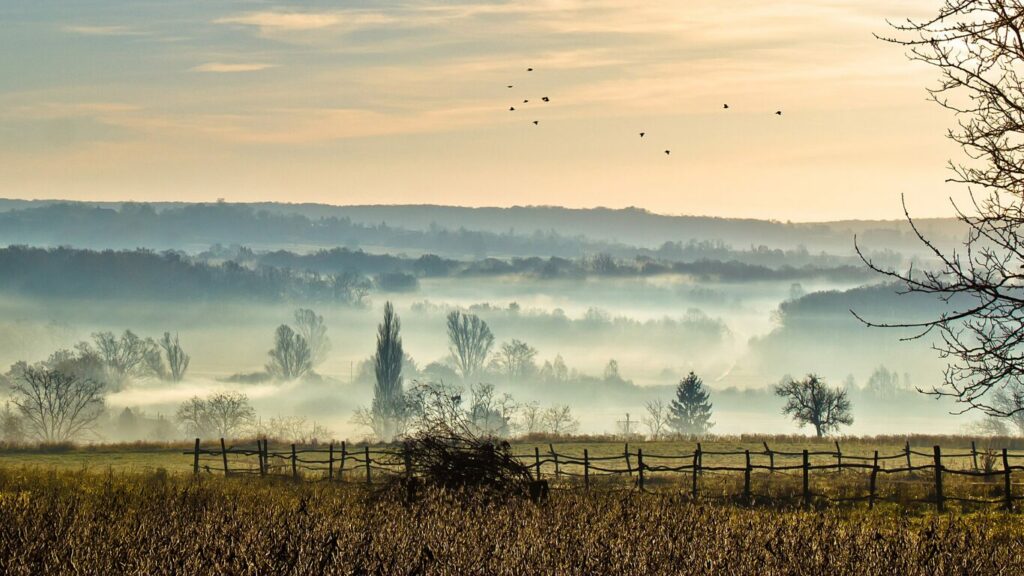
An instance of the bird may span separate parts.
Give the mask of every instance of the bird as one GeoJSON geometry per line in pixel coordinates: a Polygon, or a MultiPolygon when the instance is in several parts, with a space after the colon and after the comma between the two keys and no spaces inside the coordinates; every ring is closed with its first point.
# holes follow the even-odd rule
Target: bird
{"type": "Polygon", "coordinates": [[[514,87],[514,85],[506,85],[508,86],[506,87],[510,89],[514,87]]]}
{"type": "Polygon", "coordinates": [[[543,98],[542,96],[542,101],[547,102],[551,101],[550,100],[549,97],[545,96],[543,98]]]}
{"type": "Polygon", "coordinates": [[[523,102],[524,103],[528,103],[529,101],[528,99],[524,99],[523,102]]]}
{"type": "Polygon", "coordinates": [[[723,109],[729,109],[729,105],[726,103],[727,104],[723,104],[723,109]]]}
{"type": "Polygon", "coordinates": [[[510,107],[509,110],[510,111],[515,111],[515,108],[514,107],[510,107]]]}
{"type": "Polygon", "coordinates": [[[781,110],[777,111],[774,113],[779,116],[782,116],[783,114],[781,110]]]}
{"type": "Polygon", "coordinates": [[[533,122],[534,125],[539,125],[539,121],[536,120],[534,121],[533,122]]]}
{"type": "Polygon", "coordinates": [[[643,138],[644,137],[646,133],[644,132],[640,132],[639,134],[640,138],[643,138]]]}
{"type": "Polygon", "coordinates": [[[666,150],[663,152],[667,155],[670,155],[671,153],[671,151],[670,150],[666,150]]]}
{"type": "Polygon", "coordinates": [[[534,70],[531,66],[530,68],[527,68],[527,72],[532,72],[534,70]]]}

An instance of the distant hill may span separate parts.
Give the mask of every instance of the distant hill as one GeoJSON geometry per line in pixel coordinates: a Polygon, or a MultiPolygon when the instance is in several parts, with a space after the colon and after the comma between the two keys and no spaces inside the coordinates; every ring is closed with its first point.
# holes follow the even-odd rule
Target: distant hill
{"type": "MultiPolygon", "coordinates": [[[[71,224],[84,234],[92,226],[124,228],[126,218],[117,218],[127,204],[137,216],[139,206],[148,206],[148,225],[174,220],[175,226],[191,229],[191,237],[200,242],[247,243],[254,240],[232,228],[247,218],[263,221],[259,227],[267,243],[279,242],[320,246],[377,243],[382,235],[365,233],[383,227],[406,232],[406,241],[442,232],[474,232],[522,238],[544,234],[550,238],[575,239],[580,247],[567,253],[535,253],[542,256],[570,256],[602,249],[601,244],[653,249],[667,242],[718,241],[740,249],[759,246],[782,249],[805,247],[808,251],[850,254],[855,233],[869,248],[916,252],[921,247],[903,221],[849,221],[805,223],[656,214],[637,208],[613,209],[602,208],[578,209],[548,206],[530,206],[503,208],[477,208],[431,205],[398,205],[336,206],[320,204],[257,203],[199,204],[164,202],[148,203],[37,201],[0,199],[0,242],[19,243],[19,235],[41,236],[23,224],[41,225],[36,216],[58,217],[46,223],[54,242],[81,243],[68,228],[71,224]],[[264,227],[269,222],[275,224],[289,221],[287,235],[264,227]],[[195,219],[193,223],[183,222],[185,216],[195,219]],[[330,224],[343,222],[345,230],[330,224]],[[62,229],[70,234],[62,239],[62,229]]],[[[955,219],[926,219],[918,222],[920,229],[941,244],[953,243],[961,234],[955,219]]],[[[158,238],[147,238],[147,231],[139,229],[138,245],[149,245],[150,239],[162,248],[177,248],[184,236],[165,229],[158,238]]],[[[415,249],[418,239],[407,245],[386,239],[382,248],[415,249]]],[[[493,241],[486,250],[472,252],[477,256],[503,251],[493,241]]],[[[505,250],[504,254],[527,254],[505,250]]]]}

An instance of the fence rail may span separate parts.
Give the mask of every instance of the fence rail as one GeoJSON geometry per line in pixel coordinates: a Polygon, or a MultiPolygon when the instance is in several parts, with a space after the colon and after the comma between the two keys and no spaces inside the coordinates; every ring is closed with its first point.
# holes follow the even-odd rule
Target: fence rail
{"type": "MultiPolygon", "coordinates": [[[[972,441],[970,451],[942,454],[940,446],[933,446],[930,452],[912,449],[908,443],[898,454],[880,455],[876,449],[872,456],[845,454],[837,441],[834,451],[774,451],[765,442],[762,450],[725,450],[705,451],[698,442],[693,451],[676,454],[645,453],[641,447],[632,452],[626,443],[621,454],[592,457],[586,448],[579,454],[561,453],[550,443],[545,451],[535,446],[533,453],[512,454],[537,479],[582,482],[586,489],[599,477],[629,476],[638,490],[644,490],[655,475],[676,474],[690,479],[690,495],[695,499],[701,496],[701,480],[705,474],[743,475],[742,500],[753,502],[752,476],[757,472],[773,477],[801,479],[801,499],[805,505],[818,498],[834,502],[868,502],[869,508],[882,501],[929,503],[944,512],[947,501],[999,506],[1008,511],[1014,511],[1014,502],[1024,498],[1013,494],[1013,473],[1024,472],[1024,465],[1011,465],[1010,460],[1024,458],[1024,454],[1010,454],[1008,450],[979,452],[972,441]],[[867,477],[866,493],[858,496],[829,496],[811,491],[811,472],[854,471],[867,477]],[[944,483],[947,477],[965,478],[1002,481],[997,497],[969,497],[946,495],[944,483]],[[879,493],[879,475],[887,476],[908,475],[898,484],[923,486],[932,491],[927,498],[896,498],[879,493]],[[704,463],[704,457],[739,459],[743,465],[731,465],[726,462],[704,463]],[[930,480],[922,480],[920,473],[932,472],[930,480]],[[914,463],[914,456],[927,459],[925,464],[914,463]],[[889,467],[892,461],[905,461],[903,466],[889,467]],[[780,461],[799,460],[794,464],[776,463],[780,461]],[[984,466],[979,466],[979,456],[985,458],[984,466]],[[831,461],[821,464],[822,457],[831,461]]],[[[271,450],[266,439],[257,440],[256,447],[229,447],[222,438],[217,448],[204,447],[197,437],[193,450],[182,453],[193,457],[193,474],[221,472],[226,475],[288,476],[294,479],[313,476],[327,481],[373,483],[375,476],[410,476],[415,474],[411,462],[401,449],[351,447],[345,442],[335,445],[302,447],[292,444],[284,450],[271,450]]]]}

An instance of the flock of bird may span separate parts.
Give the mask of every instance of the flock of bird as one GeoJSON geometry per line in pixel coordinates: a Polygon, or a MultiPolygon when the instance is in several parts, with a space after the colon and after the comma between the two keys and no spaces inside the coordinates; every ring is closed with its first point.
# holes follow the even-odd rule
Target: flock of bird
{"type": "MultiPolygon", "coordinates": [[[[541,99],[542,102],[546,103],[550,102],[550,98],[544,95],[541,99]]],[[[647,132],[639,132],[639,136],[642,140],[646,136],[647,132]]],[[[774,114],[777,116],[782,116],[783,114],[782,110],[777,110],[774,114]]],[[[724,111],[730,109],[729,103],[725,103],[723,106],[724,111]]],[[[512,112],[518,111],[514,105],[509,107],[509,111],[512,112]]],[[[539,126],[540,120],[533,120],[532,123],[535,126],[539,126]]],[[[671,150],[667,149],[663,153],[667,156],[671,155],[671,150]]],[[[530,100],[528,99],[524,99],[521,104],[529,104],[530,100]]],[[[510,84],[506,86],[509,89],[513,89],[516,85],[510,84]]],[[[525,70],[528,72],[533,72],[534,68],[530,67],[525,70]]]]}

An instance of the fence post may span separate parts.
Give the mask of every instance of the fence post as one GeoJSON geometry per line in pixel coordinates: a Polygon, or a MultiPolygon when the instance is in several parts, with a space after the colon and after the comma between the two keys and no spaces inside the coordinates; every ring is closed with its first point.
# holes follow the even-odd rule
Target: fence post
{"type": "Polygon", "coordinates": [[[1008,452],[1006,448],[1002,448],[1002,456],[1004,472],[1004,483],[1005,503],[1005,507],[1008,512],[1013,512],[1013,499],[1011,489],[1011,471],[1008,458],[1008,452]]]}
{"type": "Polygon", "coordinates": [[[535,473],[537,481],[541,480],[541,463],[539,453],[539,447],[535,447],[535,473]]]}
{"type": "Polygon", "coordinates": [[[769,447],[765,441],[763,441],[763,445],[765,449],[765,453],[769,456],[769,460],[770,474],[774,474],[775,470],[774,469],[774,454],[769,447]]]}
{"type": "Polygon", "coordinates": [[[628,443],[625,443],[624,452],[624,456],[626,463],[628,473],[632,478],[633,472],[631,464],[630,454],[629,450],[628,443]]]}
{"type": "Polygon", "coordinates": [[[553,448],[553,444],[549,443],[549,449],[552,456],[554,460],[555,469],[555,473],[556,479],[560,479],[560,468],[559,464],[558,455],[553,448]]]}
{"type": "Polygon", "coordinates": [[[261,477],[265,476],[266,469],[264,459],[263,448],[261,439],[257,438],[257,452],[259,469],[259,473],[261,477]]]}
{"type": "Polygon", "coordinates": [[[870,476],[869,503],[869,509],[873,509],[875,503],[876,493],[876,486],[878,469],[878,451],[874,450],[874,461],[870,476]]]}
{"type": "Polygon", "coordinates": [[[703,476],[703,455],[702,446],[700,442],[697,443],[698,467],[699,475],[703,476]]]}
{"type": "Polygon", "coordinates": [[[937,509],[940,513],[944,511],[944,498],[942,480],[942,474],[941,451],[939,446],[935,445],[933,449],[934,453],[935,482],[936,494],[936,501],[937,509]]]}
{"type": "Polygon", "coordinates": [[[837,465],[837,472],[841,473],[842,469],[842,454],[840,446],[837,439],[835,442],[836,451],[837,465]]]}
{"type": "Polygon", "coordinates": [[[269,455],[268,440],[265,438],[262,439],[262,448],[261,446],[264,469],[266,474],[269,474],[269,455]]]}
{"type": "Polygon", "coordinates": [[[809,475],[809,457],[808,450],[804,448],[802,455],[803,458],[802,463],[803,496],[803,502],[805,506],[810,504],[809,475]]]}
{"type": "Polygon", "coordinates": [[[226,477],[229,473],[228,462],[227,454],[225,446],[225,442],[222,437],[220,440],[222,459],[223,461],[224,473],[226,477]]]}
{"type": "Polygon", "coordinates": [[[333,465],[334,463],[334,444],[332,440],[329,445],[329,481],[333,481],[334,471],[333,465]]]}
{"type": "Polygon", "coordinates": [[[347,456],[347,446],[346,441],[342,441],[342,454],[339,466],[338,477],[339,481],[344,481],[344,475],[345,467],[347,456]]]}
{"type": "Polygon", "coordinates": [[[975,472],[979,471],[979,467],[978,463],[976,445],[975,441],[971,440],[971,451],[973,463],[973,468],[975,472]]]}
{"type": "Polygon", "coordinates": [[[371,472],[370,455],[369,445],[367,444],[364,448],[365,468],[366,482],[367,486],[372,484],[371,472]]]}
{"type": "Polygon", "coordinates": [[[298,475],[297,468],[297,457],[296,446],[293,442],[291,445],[291,459],[292,473],[293,479],[297,479],[298,475]]]}
{"type": "Polygon", "coordinates": [[[584,449],[584,475],[585,489],[589,490],[590,485],[589,468],[589,456],[588,449],[584,449]]]}
{"type": "Polygon", "coordinates": [[[200,439],[196,437],[195,441],[194,454],[194,460],[193,465],[194,475],[199,475],[199,467],[200,445],[200,439]]]}
{"type": "Polygon", "coordinates": [[[644,466],[643,461],[642,448],[638,448],[638,462],[637,466],[638,472],[638,485],[640,490],[643,491],[644,489],[644,466]]]}
{"type": "Polygon", "coordinates": [[[693,456],[692,483],[692,497],[695,501],[698,496],[698,476],[700,472],[701,465],[700,461],[701,449],[702,448],[699,442],[693,456]]]}
{"type": "Polygon", "coordinates": [[[913,472],[910,470],[912,467],[911,453],[909,441],[907,441],[905,447],[905,452],[908,472],[913,472]]]}
{"type": "Polygon", "coordinates": [[[751,467],[750,452],[749,450],[745,450],[746,463],[744,473],[744,501],[749,504],[751,501],[751,467]]]}

